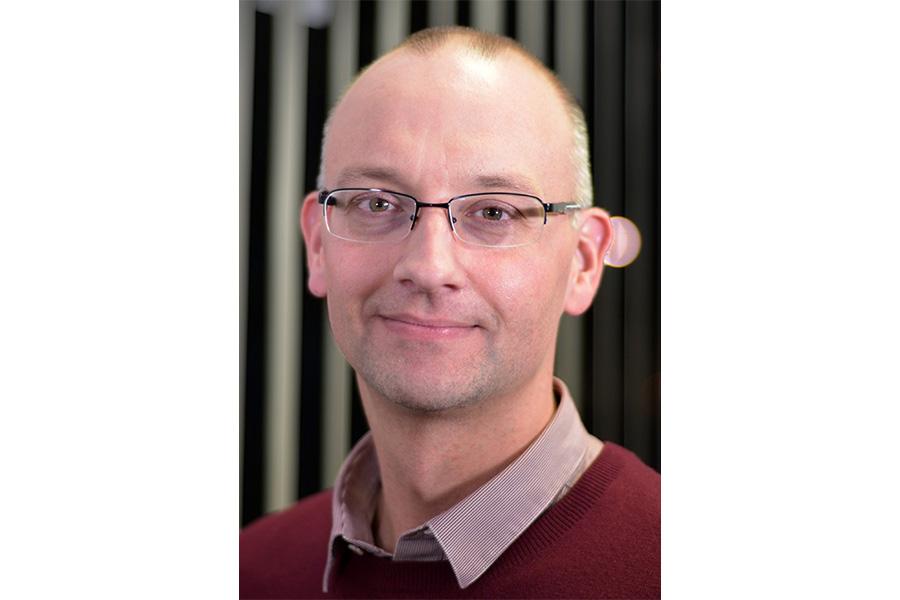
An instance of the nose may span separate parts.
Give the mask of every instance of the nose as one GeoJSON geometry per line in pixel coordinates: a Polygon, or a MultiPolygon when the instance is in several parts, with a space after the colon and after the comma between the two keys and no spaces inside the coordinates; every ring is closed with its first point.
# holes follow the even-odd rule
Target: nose
{"type": "Polygon", "coordinates": [[[394,269],[394,277],[403,284],[423,292],[429,293],[462,288],[464,281],[464,274],[457,259],[458,244],[449,223],[446,208],[432,208],[426,207],[420,209],[415,225],[403,243],[400,257],[394,269]]]}

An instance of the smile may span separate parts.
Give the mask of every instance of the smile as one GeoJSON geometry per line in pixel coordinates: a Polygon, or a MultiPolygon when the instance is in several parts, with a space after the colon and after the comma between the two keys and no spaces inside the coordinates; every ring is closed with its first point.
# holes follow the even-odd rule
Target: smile
{"type": "Polygon", "coordinates": [[[407,315],[379,315],[378,319],[389,332],[407,339],[425,341],[449,340],[464,337],[475,332],[479,326],[450,320],[436,319],[424,319],[407,315]]]}

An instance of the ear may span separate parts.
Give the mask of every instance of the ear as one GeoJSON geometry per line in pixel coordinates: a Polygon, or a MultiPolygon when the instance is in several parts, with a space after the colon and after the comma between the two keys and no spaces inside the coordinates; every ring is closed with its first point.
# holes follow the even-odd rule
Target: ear
{"type": "Polygon", "coordinates": [[[322,208],[318,201],[318,191],[312,191],[304,199],[300,214],[300,223],[306,250],[306,257],[309,274],[308,286],[311,293],[320,298],[325,298],[327,290],[327,279],[325,275],[324,260],[322,243],[323,235],[322,208]]]}
{"type": "Polygon", "coordinates": [[[572,261],[570,279],[564,306],[565,312],[574,316],[580,315],[590,307],[600,283],[604,265],[604,258],[612,242],[612,227],[609,216],[601,209],[595,207],[580,211],[580,217],[577,245],[572,261]]]}

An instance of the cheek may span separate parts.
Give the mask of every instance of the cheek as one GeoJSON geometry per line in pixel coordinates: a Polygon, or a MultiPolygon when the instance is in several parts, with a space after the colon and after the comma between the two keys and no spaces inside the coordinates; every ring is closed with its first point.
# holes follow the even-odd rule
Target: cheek
{"type": "Polygon", "coordinates": [[[335,333],[360,320],[362,306],[390,273],[390,267],[365,247],[348,248],[341,245],[327,248],[324,257],[324,265],[327,278],[327,294],[326,298],[330,317],[335,333]]]}
{"type": "Polygon", "coordinates": [[[524,259],[520,257],[509,260],[487,260],[484,264],[493,264],[494,268],[480,274],[480,287],[486,300],[492,304],[502,320],[506,325],[524,329],[553,329],[563,311],[568,272],[560,266],[551,264],[544,259],[530,256],[524,259]]]}

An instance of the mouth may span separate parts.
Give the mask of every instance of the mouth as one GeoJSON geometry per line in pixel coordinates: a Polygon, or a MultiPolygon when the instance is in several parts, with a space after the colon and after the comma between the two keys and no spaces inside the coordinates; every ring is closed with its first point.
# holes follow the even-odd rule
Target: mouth
{"type": "Polygon", "coordinates": [[[456,339],[470,335],[480,328],[476,325],[451,319],[431,318],[402,314],[378,315],[380,322],[391,332],[401,337],[414,340],[430,341],[456,339]]]}

